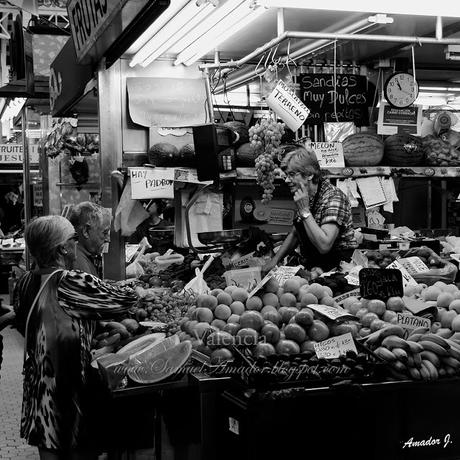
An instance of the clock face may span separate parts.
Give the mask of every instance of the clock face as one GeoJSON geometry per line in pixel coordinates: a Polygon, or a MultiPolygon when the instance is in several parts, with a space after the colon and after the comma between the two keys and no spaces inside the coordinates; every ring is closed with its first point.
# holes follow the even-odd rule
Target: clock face
{"type": "Polygon", "coordinates": [[[385,83],[384,92],[385,97],[390,104],[396,107],[401,108],[407,107],[414,103],[418,95],[418,85],[414,78],[411,74],[403,72],[392,74],[385,83]]]}

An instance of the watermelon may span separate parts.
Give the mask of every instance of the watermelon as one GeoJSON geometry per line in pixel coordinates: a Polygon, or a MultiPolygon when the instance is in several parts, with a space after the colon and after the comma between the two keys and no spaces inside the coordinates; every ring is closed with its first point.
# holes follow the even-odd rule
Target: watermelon
{"type": "Polygon", "coordinates": [[[342,143],[345,162],[347,166],[374,166],[379,164],[383,158],[384,150],[384,144],[380,137],[371,133],[358,133],[348,136],[342,143]]]}
{"type": "Polygon", "coordinates": [[[184,144],[179,151],[179,161],[181,166],[187,166],[194,167],[196,164],[195,151],[194,144],[184,144]]]}
{"type": "Polygon", "coordinates": [[[161,381],[175,374],[185,363],[189,359],[192,349],[192,345],[190,341],[186,340],[175,346],[170,348],[156,356],[151,360],[129,368],[128,373],[128,377],[134,382],[142,384],[149,384],[161,381]]]}
{"type": "Polygon", "coordinates": [[[178,160],[179,156],[179,152],[178,148],[174,145],[170,143],[163,142],[161,143],[157,143],[151,146],[148,152],[148,159],[150,164],[157,166],[164,167],[171,166],[175,166],[178,160]]]}
{"type": "Polygon", "coordinates": [[[255,167],[255,160],[258,155],[254,149],[251,143],[247,142],[239,146],[236,152],[236,167],[255,167]]]}
{"type": "Polygon", "coordinates": [[[384,164],[390,166],[417,166],[423,163],[424,157],[424,150],[421,138],[406,134],[396,134],[390,136],[385,140],[384,147],[384,164]]]}

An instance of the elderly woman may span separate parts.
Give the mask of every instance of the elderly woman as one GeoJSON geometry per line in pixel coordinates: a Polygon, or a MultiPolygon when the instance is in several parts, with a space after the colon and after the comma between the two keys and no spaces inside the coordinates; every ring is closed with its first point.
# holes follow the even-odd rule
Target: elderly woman
{"type": "Polygon", "coordinates": [[[84,272],[65,270],[75,262],[76,250],[76,235],[74,227],[66,218],[59,216],[44,216],[31,221],[25,231],[26,244],[38,268],[25,274],[16,285],[14,306],[17,315],[18,329],[25,335],[24,389],[21,422],[21,435],[30,444],[38,447],[41,459],[96,459],[97,455],[91,435],[96,436],[90,413],[91,406],[97,406],[91,383],[91,360],[90,347],[96,325],[96,320],[109,320],[127,312],[136,299],[132,290],[109,285],[97,278],[84,272]]]}
{"type": "Polygon", "coordinates": [[[285,182],[288,186],[292,194],[297,207],[297,216],[294,222],[294,227],[272,260],[264,268],[265,272],[271,270],[294,249],[299,245],[304,268],[320,267],[324,270],[329,270],[338,266],[341,260],[349,259],[356,245],[352,223],[351,207],[348,199],[343,192],[323,177],[314,151],[300,146],[286,154],[282,163],[282,167],[285,173],[285,182]]]}

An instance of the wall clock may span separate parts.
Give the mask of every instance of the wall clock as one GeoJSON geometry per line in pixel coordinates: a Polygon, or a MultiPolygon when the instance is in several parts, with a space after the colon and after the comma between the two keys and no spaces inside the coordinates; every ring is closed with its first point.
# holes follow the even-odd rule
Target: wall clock
{"type": "Polygon", "coordinates": [[[405,72],[398,72],[389,76],[384,87],[384,95],[387,101],[393,106],[399,108],[404,108],[413,104],[417,98],[418,94],[418,85],[412,74],[405,72]]]}

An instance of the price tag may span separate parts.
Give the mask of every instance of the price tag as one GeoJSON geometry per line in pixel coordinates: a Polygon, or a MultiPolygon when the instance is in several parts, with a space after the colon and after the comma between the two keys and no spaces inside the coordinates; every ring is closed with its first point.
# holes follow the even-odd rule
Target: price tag
{"type": "Polygon", "coordinates": [[[310,145],[315,152],[320,168],[341,167],[345,167],[343,151],[343,147],[341,142],[311,142],[310,145]]]}
{"type": "Polygon", "coordinates": [[[276,269],[272,276],[277,280],[280,286],[283,286],[286,280],[287,280],[295,276],[296,274],[303,266],[300,265],[295,267],[287,266],[281,266],[277,268],[276,269]]]}
{"type": "Polygon", "coordinates": [[[398,261],[407,271],[411,276],[416,275],[423,272],[429,271],[429,267],[417,256],[412,257],[402,258],[398,259],[398,261]]]}
{"type": "Polygon", "coordinates": [[[387,269],[363,268],[359,273],[360,287],[361,297],[370,299],[374,298],[386,301],[390,297],[396,296],[401,297],[404,295],[402,276],[401,271],[394,269],[387,269]]]}
{"type": "Polygon", "coordinates": [[[314,344],[315,352],[318,358],[332,359],[340,357],[341,355],[345,355],[348,351],[354,351],[357,355],[357,350],[351,333],[347,333],[342,335],[330,338],[324,341],[314,344]]]}
{"type": "Polygon", "coordinates": [[[345,320],[346,319],[354,320],[358,319],[343,308],[338,308],[324,305],[314,304],[309,304],[308,307],[317,312],[325,316],[331,320],[341,319],[345,320]]]}
{"type": "Polygon", "coordinates": [[[418,284],[415,280],[409,273],[399,262],[395,260],[395,261],[390,264],[385,268],[388,269],[396,269],[400,271],[402,276],[403,282],[403,286],[404,288],[409,285],[410,285],[414,286],[418,284]]]}
{"type": "Polygon", "coordinates": [[[340,305],[343,304],[344,300],[350,297],[355,297],[353,296],[360,297],[360,292],[359,288],[355,289],[354,289],[348,292],[335,297],[334,300],[336,303],[340,305]]]}
{"type": "Polygon", "coordinates": [[[360,266],[354,266],[350,271],[345,277],[345,278],[350,285],[359,286],[360,282],[359,281],[359,274],[360,270],[364,267],[360,266]]]}

